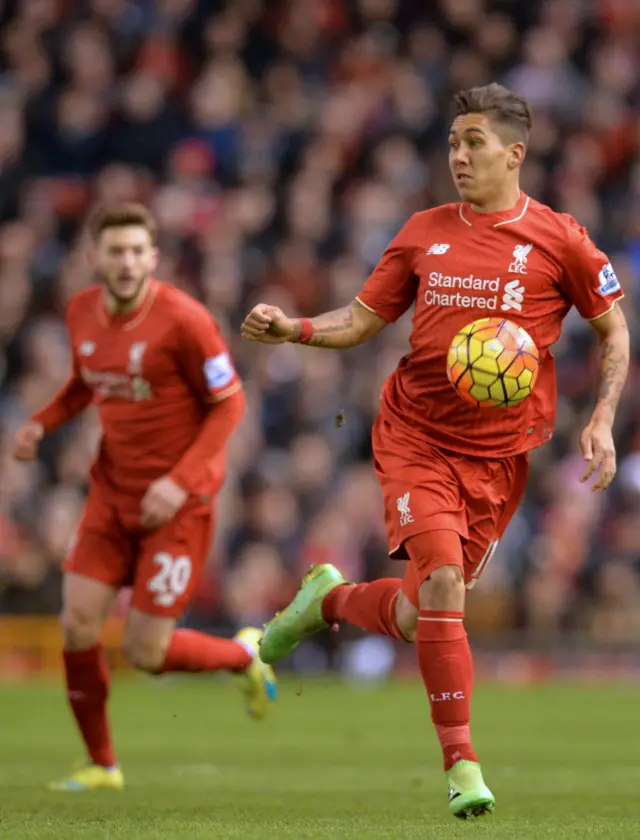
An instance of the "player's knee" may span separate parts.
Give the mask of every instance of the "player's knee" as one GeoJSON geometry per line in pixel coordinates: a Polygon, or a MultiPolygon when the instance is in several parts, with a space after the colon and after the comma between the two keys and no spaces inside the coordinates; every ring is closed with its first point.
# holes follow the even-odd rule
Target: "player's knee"
{"type": "Polygon", "coordinates": [[[126,659],[132,667],[138,670],[153,674],[157,674],[161,672],[163,666],[166,658],[166,647],[158,642],[125,637],[123,644],[123,652],[126,659]]]}
{"type": "Polygon", "coordinates": [[[450,564],[436,568],[421,585],[419,591],[419,601],[421,609],[464,610],[465,586],[462,571],[458,565],[450,564]]]}
{"type": "Polygon", "coordinates": [[[64,606],[60,619],[61,626],[65,649],[70,651],[77,650],[86,650],[98,644],[102,631],[102,623],[100,618],[84,607],[77,605],[64,606]]]}
{"type": "Polygon", "coordinates": [[[400,592],[395,603],[395,619],[397,627],[404,639],[408,642],[415,642],[418,615],[418,611],[402,592],[400,592]]]}

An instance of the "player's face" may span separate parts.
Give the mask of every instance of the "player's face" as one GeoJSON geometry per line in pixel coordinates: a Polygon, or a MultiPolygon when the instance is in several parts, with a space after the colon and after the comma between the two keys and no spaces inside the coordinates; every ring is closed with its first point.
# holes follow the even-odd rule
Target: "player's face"
{"type": "Polygon", "coordinates": [[[456,118],[451,127],[449,137],[449,165],[455,185],[462,200],[481,207],[494,201],[517,174],[524,155],[524,145],[518,142],[506,144],[493,128],[489,119],[484,114],[466,114],[456,118]]]}
{"type": "Polygon", "coordinates": [[[157,250],[154,246],[150,234],[144,226],[138,225],[108,228],[101,233],[95,248],[93,260],[95,268],[111,299],[120,306],[134,303],[142,293],[147,279],[157,266],[157,250]]]}

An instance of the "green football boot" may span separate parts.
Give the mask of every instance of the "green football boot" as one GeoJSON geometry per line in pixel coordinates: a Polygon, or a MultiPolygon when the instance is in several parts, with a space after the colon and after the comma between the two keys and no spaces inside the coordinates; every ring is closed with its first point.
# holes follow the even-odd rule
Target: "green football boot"
{"type": "Polygon", "coordinates": [[[461,760],[456,763],[447,774],[449,790],[449,809],[454,816],[463,819],[483,816],[491,813],[495,805],[495,798],[484,782],[480,766],[476,762],[461,760]]]}
{"type": "Polygon", "coordinates": [[[308,573],[302,580],[300,588],[290,604],[265,625],[264,633],[260,645],[260,657],[265,664],[272,665],[294,651],[304,637],[312,635],[329,626],[322,616],[322,603],[327,594],[337,587],[350,583],[342,575],[337,568],[330,564],[319,564],[311,567],[308,573]]]}

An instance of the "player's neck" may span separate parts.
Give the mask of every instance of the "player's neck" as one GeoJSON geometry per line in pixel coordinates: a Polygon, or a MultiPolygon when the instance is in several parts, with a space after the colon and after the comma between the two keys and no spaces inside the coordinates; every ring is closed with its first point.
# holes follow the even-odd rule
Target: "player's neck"
{"type": "Polygon", "coordinates": [[[104,297],[105,307],[108,313],[112,316],[122,316],[130,314],[139,308],[143,302],[149,290],[152,279],[148,278],[143,285],[136,297],[129,301],[123,302],[114,297],[105,287],[104,292],[104,297]]]}
{"type": "Polygon", "coordinates": [[[470,203],[470,207],[474,212],[482,214],[487,214],[511,210],[517,206],[521,197],[521,192],[519,184],[515,183],[510,185],[496,195],[489,198],[481,205],[470,203]]]}

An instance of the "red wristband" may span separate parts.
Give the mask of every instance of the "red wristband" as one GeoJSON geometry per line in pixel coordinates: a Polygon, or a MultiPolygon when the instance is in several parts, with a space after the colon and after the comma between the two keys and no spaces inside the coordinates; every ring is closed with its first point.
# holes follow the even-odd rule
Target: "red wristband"
{"type": "Polygon", "coordinates": [[[300,333],[297,342],[304,344],[308,344],[311,340],[313,338],[314,332],[313,326],[311,320],[307,318],[299,318],[300,324],[300,333]]]}

